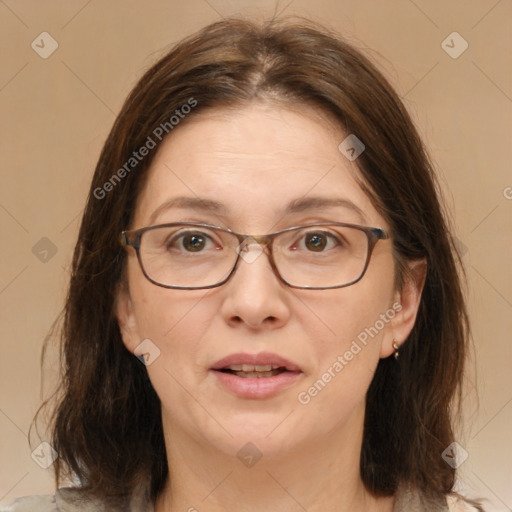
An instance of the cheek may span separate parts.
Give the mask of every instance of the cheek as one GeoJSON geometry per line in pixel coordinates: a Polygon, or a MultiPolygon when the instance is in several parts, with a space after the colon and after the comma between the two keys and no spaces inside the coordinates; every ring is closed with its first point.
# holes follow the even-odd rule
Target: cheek
{"type": "MultiPolygon", "coordinates": [[[[298,397],[299,403],[313,405],[312,409],[325,407],[334,401],[348,411],[358,402],[363,400],[379,361],[381,344],[384,334],[389,331],[394,312],[392,308],[393,290],[393,272],[389,272],[389,266],[385,267],[386,272],[376,264],[360,282],[350,287],[332,291],[317,297],[310,295],[307,304],[308,308],[317,318],[316,325],[322,324],[322,328],[318,332],[309,331],[308,336],[311,340],[316,340],[314,348],[315,367],[302,388],[303,395],[298,397]]],[[[334,414],[338,415],[343,411],[337,410],[334,414]]],[[[313,322],[308,322],[311,327],[313,322]]]]}
{"type": "Polygon", "coordinates": [[[190,392],[195,393],[198,380],[204,370],[199,364],[204,358],[204,334],[212,323],[218,309],[208,306],[207,297],[203,300],[206,290],[188,291],[167,289],[154,285],[146,280],[147,284],[143,282],[137,282],[133,288],[133,293],[136,297],[134,305],[141,339],[150,339],[157,347],[158,357],[146,368],[151,382],[165,409],[172,410],[176,414],[185,416],[190,407],[190,392]]]}
{"type": "MultiPolygon", "coordinates": [[[[179,341],[187,331],[191,333],[189,337],[193,338],[191,331],[201,328],[202,322],[197,322],[196,308],[203,298],[207,290],[174,290],[155,285],[145,278],[138,266],[138,262],[133,261],[128,270],[129,286],[140,336],[144,338],[149,338],[158,344],[167,344],[172,339],[179,341]]],[[[205,322],[208,320],[203,317],[205,322]]]]}
{"type": "Polygon", "coordinates": [[[295,398],[306,418],[319,418],[318,429],[326,434],[341,423],[346,423],[356,410],[364,411],[364,400],[379,360],[381,334],[370,336],[365,329],[372,326],[379,317],[379,308],[374,304],[357,305],[353,300],[338,300],[336,306],[323,306],[327,321],[334,332],[315,347],[314,356],[317,362],[313,371],[304,382],[295,398]]]}
{"type": "Polygon", "coordinates": [[[374,281],[369,273],[367,281],[363,280],[350,287],[340,289],[325,293],[320,297],[310,296],[307,302],[308,308],[317,318],[316,324],[323,324],[322,336],[318,336],[320,356],[323,354],[344,351],[349,349],[353,341],[361,342],[367,348],[378,350],[379,341],[384,333],[390,326],[391,315],[387,314],[391,309],[393,296],[392,275],[374,281]],[[331,297],[327,293],[332,293],[331,297]]]}
{"type": "MultiPolygon", "coordinates": [[[[317,362],[312,377],[318,378],[326,372],[352,376],[343,386],[351,388],[357,384],[352,377],[356,375],[362,375],[366,379],[368,374],[373,371],[378,361],[382,336],[388,326],[380,320],[380,315],[386,312],[386,302],[377,300],[374,294],[370,299],[366,295],[362,301],[357,300],[353,293],[347,293],[346,295],[320,304],[316,301],[309,305],[312,311],[318,311],[325,328],[322,337],[310,331],[309,336],[314,342],[315,358],[317,362]]],[[[335,379],[339,381],[345,379],[335,379]]]]}
{"type": "Polygon", "coordinates": [[[215,319],[218,309],[211,306],[205,295],[209,290],[176,290],[160,287],[148,281],[136,267],[129,270],[130,288],[140,341],[150,339],[151,343],[145,342],[156,355],[146,369],[154,388],[163,402],[178,404],[185,406],[188,395],[183,392],[183,387],[189,390],[194,389],[194,384],[203,369],[199,364],[204,358],[204,334],[215,319]]]}

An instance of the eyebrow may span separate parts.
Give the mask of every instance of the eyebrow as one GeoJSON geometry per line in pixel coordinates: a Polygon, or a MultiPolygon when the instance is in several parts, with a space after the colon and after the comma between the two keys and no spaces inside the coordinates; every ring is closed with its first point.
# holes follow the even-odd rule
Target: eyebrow
{"type": "MultiPolygon", "coordinates": [[[[327,208],[340,207],[350,210],[357,215],[359,221],[366,223],[366,217],[361,208],[351,201],[343,198],[335,198],[315,196],[304,197],[293,200],[285,207],[283,214],[286,215],[327,208]]],[[[151,215],[149,219],[151,225],[159,215],[165,211],[172,209],[190,209],[224,215],[228,213],[227,207],[223,204],[217,201],[205,198],[181,196],[170,199],[161,204],[151,215]]]]}

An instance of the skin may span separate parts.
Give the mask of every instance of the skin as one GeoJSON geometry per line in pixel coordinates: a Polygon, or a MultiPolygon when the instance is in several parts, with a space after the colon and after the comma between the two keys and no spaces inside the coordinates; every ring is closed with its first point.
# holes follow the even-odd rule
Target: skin
{"type": "MultiPolygon", "coordinates": [[[[132,353],[146,337],[159,347],[160,355],[146,370],[161,401],[170,479],[155,505],[155,512],[194,511],[222,512],[236,508],[243,512],[356,511],[392,511],[394,497],[375,498],[365,490],[359,475],[365,396],[380,358],[390,357],[394,338],[401,344],[413,327],[421,294],[424,272],[424,262],[411,263],[413,276],[400,291],[394,288],[394,265],[390,240],[378,241],[365,276],[356,285],[332,290],[294,290],[277,279],[264,253],[251,263],[243,262],[227,284],[210,290],[171,290],[154,285],[143,276],[133,249],[129,250],[125,287],[118,295],[117,314],[125,345],[132,353]],[[235,352],[257,353],[263,351],[275,352],[300,366],[303,373],[297,383],[270,399],[241,399],[224,389],[209,368],[219,359],[235,352]],[[297,401],[298,393],[308,389],[350,346],[360,332],[375,323],[395,302],[403,308],[306,406],[297,401]],[[249,469],[237,457],[237,453],[248,441],[256,445],[263,457],[249,469]]],[[[270,103],[256,102],[239,110],[208,110],[190,117],[177,128],[159,149],[137,203],[132,228],[177,221],[208,222],[248,234],[264,234],[307,222],[328,221],[363,223],[351,209],[335,207],[283,216],[281,210],[290,201],[304,196],[341,197],[354,202],[364,213],[366,225],[388,229],[385,221],[356,182],[357,166],[342,155],[337,147],[347,134],[328,116],[305,106],[300,111],[270,103]],[[171,209],[150,220],[154,210],[171,198],[183,195],[218,200],[228,208],[224,214],[185,209],[171,209]]]]}

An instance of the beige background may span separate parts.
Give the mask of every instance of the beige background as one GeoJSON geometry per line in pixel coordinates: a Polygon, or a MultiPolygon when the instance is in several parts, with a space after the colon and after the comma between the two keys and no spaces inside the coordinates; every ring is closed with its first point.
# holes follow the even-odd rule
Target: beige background
{"type": "MultiPolygon", "coordinates": [[[[288,0],[283,2],[238,0],[139,1],[57,0],[51,2],[0,0],[0,33],[3,61],[0,70],[0,115],[2,120],[0,202],[1,257],[0,278],[1,359],[0,364],[0,503],[7,503],[18,495],[53,492],[52,474],[33,462],[27,441],[28,426],[41,398],[40,353],[43,340],[62,305],[73,244],[92,172],[102,144],[123,101],[139,75],[171,44],[193,31],[221,17],[242,12],[260,18],[276,10],[284,15],[300,14],[328,24],[362,47],[371,48],[370,55],[384,70],[409,107],[436,161],[468,270],[480,408],[476,409],[475,394],[469,389],[466,402],[466,433],[458,439],[469,455],[461,467],[461,488],[471,494],[488,498],[488,511],[512,510],[512,381],[511,362],[512,274],[511,267],[512,211],[511,139],[512,84],[510,55],[512,3],[508,0],[443,1],[409,0],[378,1],[288,0]],[[44,60],[30,45],[45,30],[59,43],[56,51],[44,60]],[[455,30],[470,46],[457,58],[450,57],[441,44],[455,30]]],[[[462,50],[463,40],[451,37],[447,41],[452,53],[462,50]]]]}

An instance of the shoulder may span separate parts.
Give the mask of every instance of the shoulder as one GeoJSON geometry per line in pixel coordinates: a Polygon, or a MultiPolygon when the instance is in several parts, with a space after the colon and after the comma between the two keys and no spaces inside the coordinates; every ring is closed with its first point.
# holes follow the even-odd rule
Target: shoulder
{"type": "Polygon", "coordinates": [[[25,496],[17,499],[9,505],[5,506],[0,506],[0,512],[59,512],[56,503],[55,496],[47,495],[34,495],[32,496],[25,496]]]}
{"type": "MultiPolygon", "coordinates": [[[[114,509],[121,511],[127,510],[127,506],[104,507],[106,506],[88,496],[85,492],[78,488],[66,487],[57,489],[55,495],[37,495],[20,497],[7,506],[0,506],[0,512],[113,512],[114,509]]],[[[144,493],[133,497],[130,501],[128,509],[134,512],[153,512],[153,505],[144,493]]]]}
{"type": "Polygon", "coordinates": [[[9,505],[0,507],[0,512],[103,512],[104,508],[93,502],[77,489],[69,488],[61,488],[56,491],[55,495],[37,495],[25,496],[18,498],[9,505]]]}
{"type": "Polygon", "coordinates": [[[464,499],[453,496],[448,496],[447,498],[448,510],[451,512],[478,512],[478,508],[465,501],[464,499]]]}
{"type": "Polygon", "coordinates": [[[451,495],[439,496],[435,498],[429,497],[417,489],[404,484],[400,486],[395,497],[395,506],[392,512],[478,512],[482,510],[474,506],[459,495],[451,495]]]}

